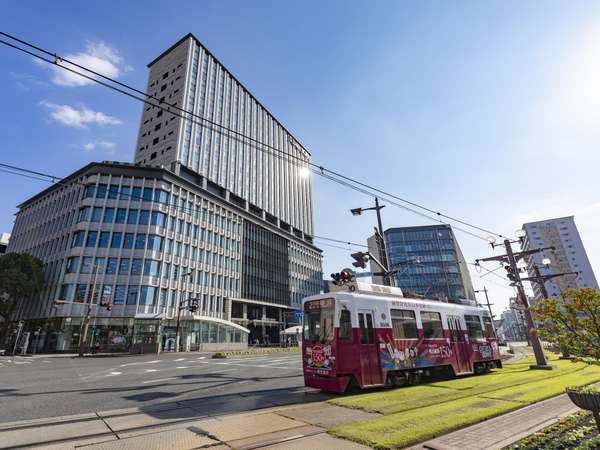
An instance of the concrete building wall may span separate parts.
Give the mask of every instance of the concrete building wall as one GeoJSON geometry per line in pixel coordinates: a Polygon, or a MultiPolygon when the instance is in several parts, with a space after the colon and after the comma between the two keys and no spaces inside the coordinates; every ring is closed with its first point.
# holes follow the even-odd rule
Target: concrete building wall
{"type": "MultiPolygon", "coordinates": [[[[555,247],[554,251],[548,250],[532,255],[526,259],[529,276],[534,276],[533,264],[538,267],[542,275],[548,275],[556,273],[578,272],[578,274],[568,275],[548,280],[545,284],[546,289],[551,297],[560,297],[562,292],[567,289],[581,287],[590,287],[598,289],[598,284],[574,220],[574,216],[564,217],[523,224],[523,228],[526,232],[522,249],[527,250],[548,247],[555,247]],[[542,261],[546,258],[550,259],[551,263],[549,267],[545,267],[542,261]]],[[[538,283],[532,283],[535,296],[535,302],[541,300],[543,296],[538,283]]]]}

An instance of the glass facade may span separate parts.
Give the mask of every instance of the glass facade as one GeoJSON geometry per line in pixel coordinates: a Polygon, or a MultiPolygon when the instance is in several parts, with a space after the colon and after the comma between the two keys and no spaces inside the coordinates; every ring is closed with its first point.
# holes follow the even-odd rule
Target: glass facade
{"type": "MultiPolygon", "coordinates": [[[[31,253],[44,261],[49,282],[41,301],[24,304],[18,313],[21,318],[64,317],[81,317],[87,302],[113,304],[111,312],[98,306],[93,314],[102,319],[132,318],[141,314],[175,317],[179,301],[195,298],[199,300],[199,309],[193,320],[202,321],[202,317],[232,322],[232,299],[258,300],[291,308],[301,297],[318,293],[320,274],[320,253],[268,229],[245,217],[249,213],[209,196],[202,189],[183,183],[181,179],[163,169],[132,168],[108,164],[97,164],[95,168],[23,205],[17,216],[10,246],[11,251],[31,253]],[[52,302],[58,299],[68,302],[53,310],[52,302]]],[[[206,342],[194,337],[191,343],[206,342]]],[[[275,314],[278,325],[282,316],[275,314]]],[[[230,343],[238,342],[237,338],[231,338],[230,343]]]]}
{"type": "Polygon", "coordinates": [[[415,295],[424,296],[428,298],[452,302],[462,299],[474,299],[474,292],[466,264],[451,228],[447,225],[398,228],[387,229],[385,233],[391,268],[397,270],[396,279],[396,285],[401,288],[406,296],[415,295]]]}

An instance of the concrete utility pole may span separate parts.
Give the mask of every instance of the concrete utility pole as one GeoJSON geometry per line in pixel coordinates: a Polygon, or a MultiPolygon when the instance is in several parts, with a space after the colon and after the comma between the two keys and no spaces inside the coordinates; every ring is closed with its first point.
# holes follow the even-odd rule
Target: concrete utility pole
{"type": "Polygon", "coordinates": [[[490,315],[491,320],[492,318],[492,326],[493,324],[493,320],[494,316],[491,309],[492,304],[490,303],[488,295],[488,291],[486,287],[484,286],[485,287],[481,290],[476,290],[473,292],[477,293],[484,292],[486,300],[486,304],[488,308],[490,315]]]}
{"type": "Polygon", "coordinates": [[[93,306],[93,302],[96,286],[98,271],[98,265],[94,263],[93,270],[94,275],[90,293],[88,296],[88,300],[85,305],[86,307],[86,312],[84,316],[80,330],[79,347],[79,351],[78,356],[83,358],[85,351],[85,346],[87,339],[88,327],[91,315],[91,311],[93,306]]]}
{"type": "Polygon", "coordinates": [[[192,272],[193,271],[189,271],[181,275],[180,280],[180,296],[178,305],[178,309],[176,325],[175,348],[175,352],[179,352],[180,342],[180,320],[181,310],[185,308],[184,304],[187,303],[187,300],[183,299],[186,290],[183,284],[184,278],[191,276],[192,272]]]}
{"type": "MultiPolygon", "coordinates": [[[[524,251],[515,254],[512,249],[512,243],[522,241],[512,241],[506,238],[503,242],[506,251],[505,255],[475,260],[478,263],[488,261],[499,261],[507,264],[506,268],[509,278],[513,282],[510,284],[517,288],[518,297],[523,305],[528,328],[527,332],[530,337],[536,360],[536,364],[529,367],[533,369],[551,369],[554,367],[549,365],[543,349],[541,341],[535,329],[535,324],[529,306],[517,264],[517,258],[546,250],[546,248],[524,251]]],[[[497,245],[494,242],[490,242],[493,248],[497,245]]]]}
{"type": "Polygon", "coordinates": [[[351,209],[351,213],[356,216],[361,215],[363,211],[375,210],[377,218],[376,239],[378,244],[380,261],[373,258],[381,267],[383,272],[387,274],[382,277],[385,285],[392,286],[391,282],[389,278],[389,271],[390,269],[388,261],[385,239],[380,211],[386,206],[384,205],[380,205],[377,197],[375,197],[375,206],[367,208],[355,208],[351,209]]]}

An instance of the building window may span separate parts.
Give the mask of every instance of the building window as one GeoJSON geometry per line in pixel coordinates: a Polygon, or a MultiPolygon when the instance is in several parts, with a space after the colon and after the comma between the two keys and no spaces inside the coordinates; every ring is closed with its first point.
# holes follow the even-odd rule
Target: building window
{"type": "Polygon", "coordinates": [[[140,210],[139,220],[139,224],[142,225],[148,225],[150,217],[150,211],[146,210],[140,210]]]}
{"type": "Polygon", "coordinates": [[[120,191],[120,200],[129,200],[131,191],[129,186],[123,186],[120,191]]]}
{"type": "Polygon", "coordinates": [[[113,303],[116,305],[123,305],[125,301],[125,297],[126,287],[125,285],[115,285],[114,299],[113,303]]]}
{"type": "Polygon", "coordinates": [[[426,339],[434,339],[443,338],[443,330],[442,325],[441,316],[438,312],[433,312],[421,311],[420,314],[423,330],[425,340],[426,339]]]}
{"type": "Polygon", "coordinates": [[[114,208],[105,208],[103,220],[104,223],[112,223],[114,219],[114,212],[115,212],[114,208]]]}
{"type": "Polygon", "coordinates": [[[138,286],[136,285],[130,285],[128,289],[127,298],[127,305],[136,305],[138,292],[138,286]]]}
{"type": "Polygon", "coordinates": [[[132,233],[125,233],[123,243],[123,248],[126,249],[131,249],[133,248],[134,240],[134,234],[132,233]]]}
{"type": "Polygon", "coordinates": [[[155,302],[156,292],[156,288],[152,286],[143,286],[141,287],[140,296],[140,305],[154,306],[155,302]]]}
{"type": "Polygon", "coordinates": [[[139,232],[136,236],[135,245],[135,249],[145,249],[146,243],[146,234],[140,233],[139,232]]]}
{"type": "Polygon", "coordinates": [[[106,274],[113,275],[117,273],[118,263],[118,258],[111,257],[107,259],[106,274]]]}
{"type": "Polygon", "coordinates": [[[112,236],[111,244],[111,248],[121,248],[122,240],[122,233],[120,232],[114,232],[112,236]]]}
{"type": "Polygon", "coordinates": [[[142,197],[142,188],[140,187],[133,187],[131,198],[132,198],[132,201],[140,201],[142,197]]]}
{"type": "Polygon", "coordinates": [[[98,233],[97,231],[89,231],[87,237],[86,243],[86,247],[94,247],[96,246],[98,233]]]}
{"type": "Polygon", "coordinates": [[[157,211],[152,211],[151,216],[151,225],[156,226],[163,228],[164,226],[165,218],[165,214],[157,211]]]}
{"type": "Polygon", "coordinates": [[[107,191],[107,185],[105,184],[99,184],[97,189],[96,198],[104,199],[106,197],[107,191]]]}
{"type": "Polygon", "coordinates": [[[153,189],[151,188],[144,188],[143,191],[143,200],[146,201],[152,201],[153,195],[153,189]]]}
{"type": "Polygon", "coordinates": [[[136,209],[130,209],[128,212],[127,223],[130,224],[137,224],[138,214],[138,210],[136,209]]]}
{"type": "Polygon", "coordinates": [[[102,208],[100,207],[94,207],[92,212],[91,221],[94,222],[100,222],[102,218],[102,208]]]}
{"type": "Polygon", "coordinates": [[[108,197],[110,199],[117,199],[118,197],[118,193],[119,189],[118,185],[111,184],[109,188],[108,197]]]}
{"type": "Polygon", "coordinates": [[[141,275],[142,273],[142,259],[140,258],[135,258],[132,260],[131,271],[131,275],[141,275]]]}
{"type": "Polygon", "coordinates": [[[118,208],[117,210],[115,223],[120,224],[124,224],[126,219],[127,211],[126,209],[122,208],[118,208]]]}
{"type": "Polygon", "coordinates": [[[79,269],[79,265],[80,257],[69,257],[67,261],[65,272],[68,273],[76,273],[79,269]]]}
{"type": "Polygon", "coordinates": [[[93,271],[93,257],[83,257],[81,267],[81,272],[79,273],[86,274],[91,274],[93,271]]]}
{"type": "Polygon", "coordinates": [[[483,332],[479,316],[473,315],[466,315],[464,316],[467,328],[467,332],[470,339],[480,340],[483,339],[483,332]]]}
{"type": "Polygon", "coordinates": [[[408,310],[401,310],[391,309],[391,316],[394,339],[417,339],[418,337],[416,318],[414,311],[408,310]]]}
{"type": "Polygon", "coordinates": [[[84,221],[88,221],[90,216],[91,211],[91,207],[83,207],[79,209],[77,220],[77,223],[84,221]]]}
{"type": "Polygon", "coordinates": [[[119,270],[118,274],[121,275],[128,275],[129,273],[130,263],[130,259],[126,258],[121,258],[120,261],[119,266],[119,270]]]}
{"type": "Polygon", "coordinates": [[[78,231],[73,234],[72,248],[73,247],[79,247],[83,245],[85,236],[85,232],[83,231],[78,231]]]}
{"type": "Polygon", "coordinates": [[[106,232],[104,231],[100,233],[98,244],[99,249],[100,248],[107,248],[109,244],[110,238],[110,232],[106,232]]]}
{"type": "Polygon", "coordinates": [[[74,301],[76,302],[83,303],[86,301],[86,297],[87,285],[85,284],[78,284],[75,291],[75,296],[74,301]]]}
{"type": "Polygon", "coordinates": [[[93,198],[95,195],[96,186],[94,185],[88,185],[84,188],[83,197],[84,199],[91,198],[93,198]]]}

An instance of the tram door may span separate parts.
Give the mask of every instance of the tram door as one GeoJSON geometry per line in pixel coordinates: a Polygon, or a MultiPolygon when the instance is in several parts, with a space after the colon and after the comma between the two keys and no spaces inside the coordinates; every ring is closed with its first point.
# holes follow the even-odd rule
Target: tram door
{"type": "Polygon", "coordinates": [[[450,338],[453,351],[455,355],[456,362],[459,373],[471,372],[469,357],[469,352],[467,351],[464,332],[461,328],[459,316],[448,316],[448,326],[450,333],[450,338]]]}
{"type": "Polygon", "coordinates": [[[360,336],[359,340],[360,356],[360,362],[363,384],[368,385],[382,384],[382,376],[379,358],[379,351],[376,339],[374,326],[373,315],[372,311],[358,310],[358,321],[360,336]]]}

